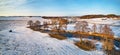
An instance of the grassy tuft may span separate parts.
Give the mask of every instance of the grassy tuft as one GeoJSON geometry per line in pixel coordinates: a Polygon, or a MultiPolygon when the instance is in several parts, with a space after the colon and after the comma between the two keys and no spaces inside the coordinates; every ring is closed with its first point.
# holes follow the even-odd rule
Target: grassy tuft
{"type": "Polygon", "coordinates": [[[95,45],[92,43],[89,42],[91,41],[84,41],[80,42],[76,42],[75,45],[79,47],[79,48],[87,51],[94,50],[95,49],[95,45]]]}
{"type": "Polygon", "coordinates": [[[56,38],[60,40],[63,40],[68,38],[63,36],[62,36],[58,34],[49,34],[51,37],[56,38]]]}

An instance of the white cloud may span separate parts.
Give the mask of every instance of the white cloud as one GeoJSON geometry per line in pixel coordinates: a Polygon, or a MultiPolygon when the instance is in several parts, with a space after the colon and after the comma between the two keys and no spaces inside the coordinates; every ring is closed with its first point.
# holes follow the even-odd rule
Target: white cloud
{"type": "Polygon", "coordinates": [[[0,8],[5,8],[6,7],[7,8],[12,6],[16,7],[16,6],[24,4],[26,1],[27,0],[1,0],[0,3],[0,8]]]}
{"type": "MultiPolygon", "coordinates": [[[[28,9],[26,10],[27,7],[25,6],[24,5],[28,3],[34,1],[32,0],[0,0],[0,15],[8,15],[15,14],[16,11],[19,15],[19,13],[23,13],[21,11],[27,12],[31,10],[28,9]],[[13,12],[14,10],[15,12],[13,12]]],[[[16,15],[17,15],[18,14],[16,14],[16,15]]]]}

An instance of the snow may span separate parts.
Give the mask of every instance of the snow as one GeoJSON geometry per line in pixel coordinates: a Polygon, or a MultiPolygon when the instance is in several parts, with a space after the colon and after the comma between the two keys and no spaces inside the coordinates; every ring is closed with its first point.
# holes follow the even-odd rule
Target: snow
{"type": "Polygon", "coordinates": [[[42,18],[40,17],[16,17],[18,16],[14,17],[8,17],[10,16],[6,17],[0,17],[0,20],[40,20],[42,18]]]}
{"type": "Polygon", "coordinates": [[[98,50],[102,50],[102,46],[103,46],[102,42],[98,42],[94,43],[96,44],[96,49],[98,50]]]}
{"type": "Polygon", "coordinates": [[[17,17],[0,17],[0,20],[10,20],[8,21],[13,20],[25,20],[23,21],[27,20],[26,21],[32,20],[34,22],[37,20],[41,22],[48,21],[50,22],[52,20],[41,18],[43,17],[19,17],[15,16],[17,17]]]}
{"type": "Polygon", "coordinates": [[[58,40],[54,38],[51,38],[48,34],[44,33],[39,33],[41,32],[34,31],[28,28],[22,27],[18,27],[20,28],[13,29],[12,28],[13,32],[9,32],[9,30],[5,29],[7,30],[0,31],[0,54],[3,55],[102,55],[105,53],[98,51],[85,51],[81,49],[80,49],[72,43],[65,40],[58,40]]]}
{"type": "MultiPolygon", "coordinates": [[[[102,49],[102,44],[103,46],[102,42],[95,40],[84,38],[81,39],[84,40],[88,40],[94,43],[92,44],[95,44],[96,48],[96,50],[97,50],[101,51],[102,49]]],[[[72,37],[74,38],[70,38],[66,40],[72,43],[79,42],[80,40],[80,38],[76,38],[72,37]]]]}
{"type": "MultiPolygon", "coordinates": [[[[116,20],[104,18],[96,18],[92,19],[81,19],[77,21],[87,21],[89,24],[88,28],[89,27],[90,27],[95,23],[96,24],[107,24],[111,25],[111,27],[115,35],[114,37],[120,37],[120,31],[119,33],[120,29],[120,20],[116,20]],[[106,20],[103,20],[104,19],[106,20]]],[[[41,23],[42,25],[44,21],[49,21],[50,23],[50,20],[44,19],[40,17],[0,17],[0,20],[32,20],[35,22],[37,20],[39,20],[41,23]]],[[[76,25],[74,24],[68,24],[67,26],[67,30],[71,31],[75,31],[74,26],[76,25]]],[[[3,23],[0,23],[1,26],[2,24],[3,23]]],[[[6,25],[5,23],[4,25],[6,25]]],[[[26,21],[26,22],[27,22],[28,21],[26,21]]],[[[14,23],[14,22],[13,21],[13,23],[14,23]]],[[[21,24],[20,23],[20,25],[21,25],[21,24]]],[[[97,25],[97,26],[98,26],[99,25],[97,25]]],[[[0,28],[1,30],[1,27],[0,28]]]]}
{"type": "Polygon", "coordinates": [[[76,30],[74,28],[75,24],[68,24],[67,26],[67,30],[71,31],[76,30]]]}
{"type": "MultiPolygon", "coordinates": [[[[120,20],[115,20],[111,19],[101,20],[106,18],[95,18],[93,19],[81,19],[77,21],[87,21],[89,26],[87,27],[91,28],[93,24],[98,24],[95,26],[99,27],[99,24],[106,24],[110,25],[110,27],[114,33],[116,35],[114,37],[118,38],[119,36],[120,38],[120,20]]],[[[68,27],[67,30],[74,31],[75,29],[74,28],[75,24],[68,24],[67,27],[68,27]]],[[[97,33],[99,30],[99,28],[97,28],[97,33]]]]}
{"type": "MultiPolygon", "coordinates": [[[[111,24],[109,25],[114,24],[118,22],[119,22],[119,20],[115,20],[107,18],[95,18],[93,19],[81,19],[78,21],[87,21],[89,23],[102,24],[111,24]],[[104,21],[104,19],[105,19],[105,20],[104,21]]],[[[120,25],[120,24],[119,23],[119,25],[120,25]]]]}
{"type": "MultiPolygon", "coordinates": [[[[94,40],[88,39],[84,39],[83,37],[83,40],[89,40],[93,42],[96,46],[96,49],[98,50],[92,51],[85,51],[81,49],[74,45],[74,43],[80,41],[80,39],[78,38],[69,38],[65,40],[60,40],[53,38],[52,38],[46,33],[42,33],[35,31],[32,30],[28,28],[22,27],[21,26],[23,25],[10,25],[12,26],[16,26],[15,29],[13,27],[5,30],[0,31],[0,55],[28,55],[104,55],[104,54],[101,49],[102,49],[102,42],[94,40]],[[14,32],[9,32],[10,29],[14,30],[12,31],[14,32]]],[[[107,24],[111,25],[110,28],[112,28],[112,29],[115,34],[114,38],[115,37],[120,37],[120,20],[115,20],[103,18],[97,18],[93,19],[82,19],[78,21],[87,21],[89,25],[88,27],[91,27],[94,23],[96,24],[107,24]],[[102,20],[105,19],[107,20],[102,20]]],[[[11,17],[10,19],[6,18],[6,19],[11,20],[33,20],[34,23],[37,19],[38,20],[41,22],[48,21],[50,22],[50,20],[44,19],[40,17],[31,17],[33,18],[27,17],[20,18],[18,17],[19,18],[14,17],[14,18],[11,17]]],[[[67,26],[67,30],[70,31],[75,31],[74,26],[76,25],[74,24],[68,24],[67,26]]],[[[115,46],[114,46],[116,50],[120,50],[120,48],[119,48],[115,46]]],[[[99,27],[98,25],[96,26],[99,27]]],[[[1,24],[3,24],[2,22],[1,24]]]]}
{"type": "Polygon", "coordinates": [[[118,48],[118,47],[114,45],[114,46],[116,50],[120,50],[120,48],[118,48]]]}

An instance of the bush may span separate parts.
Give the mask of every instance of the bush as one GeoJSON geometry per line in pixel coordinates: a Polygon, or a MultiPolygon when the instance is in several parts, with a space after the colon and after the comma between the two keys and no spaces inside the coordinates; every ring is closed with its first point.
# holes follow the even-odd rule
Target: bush
{"type": "Polygon", "coordinates": [[[95,46],[92,42],[88,41],[84,40],[86,41],[78,42],[76,42],[75,45],[84,50],[89,51],[95,49],[95,46]]]}

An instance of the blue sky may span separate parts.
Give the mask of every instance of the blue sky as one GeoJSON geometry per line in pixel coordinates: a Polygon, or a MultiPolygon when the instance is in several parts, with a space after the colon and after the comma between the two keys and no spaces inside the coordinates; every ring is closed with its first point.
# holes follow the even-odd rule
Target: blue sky
{"type": "Polygon", "coordinates": [[[120,0],[0,0],[0,15],[3,16],[1,15],[8,16],[15,16],[13,15],[19,16],[17,15],[25,16],[29,15],[36,16],[77,16],[91,14],[115,14],[120,15],[120,0]]]}

